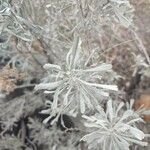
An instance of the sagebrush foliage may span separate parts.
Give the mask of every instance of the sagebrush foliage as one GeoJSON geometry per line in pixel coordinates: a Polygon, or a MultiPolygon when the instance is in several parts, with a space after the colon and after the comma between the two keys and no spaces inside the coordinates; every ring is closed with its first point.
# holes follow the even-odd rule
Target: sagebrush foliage
{"type": "Polygon", "coordinates": [[[80,112],[83,114],[91,110],[98,108],[100,109],[100,103],[105,99],[109,97],[109,93],[108,90],[116,91],[118,90],[116,85],[101,84],[102,80],[103,80],[103,76],[109,73],[110,74],[113,72],[110,64],[102,63],[99,65],[92,67],[88,66],[85,66],[85,62],[82,55],[81,54],[82,50],[81,49],[81,41],[78,37],[75,41],[74,45],[68,53],[66,57],[66,62],[64,66],[60,66],[51,64],[45,64],[44,67],[48,72],[48,76],[42,81],[44,82],[40,84],[35,87],[36,90],[46,90],[45,93],[54,93],[54,99],[50,107],[52,107],[46,111],[42,111],[42,113],[46,113],[50,114],[50,116],[46,121],[46,122],[56,115],[60,116],[58,115],[65,113],[71,115],[71,116],[75,116],[80,112]]]}
{"type": "Polygon", "coordinates": [[[106,113],[102,111],[100,111],[93,116],[85,116],[84,114],[83,118],[87,120],[84,125],[89,128],[91,133],[88,134],[83,137],[82,140],[87,141],[89,145],[89,149],[97,149],[97,147],[99,147],[104,150],[109,150],[113,149],[120,150],[122,149],[129,150],[129,146],[133,143],[140,144],[138,145],[146,146],[147,144],[146,142],[142,142],[143,138],[144,140],[145,135],[142,131],[137,128],[137,123],[139,122],[143,122],[143,120],[132,110],[131,109],[123,110],[124,103],[120,103],[117,108],[116,106],[112,104],[112,100],[107,101],[107,108],[106,113]]]}
{"type": "Polygon", "coordinates": [[[132,67],[134,76],[138,71],[145,76],[150,76],[149,69],[149,57],[141,41],[135,32],[135,27],[133,21],[134,9],[129,0],[34,0],[0,0],[0,67],[2,70],[0,80],[0,149],[19,150],[23,149],[28,150],[36,150],[40,149],[47,150],[82,150],[86,149],[107,150],[123,150],[136,145],[146,146],[147,143],[143,141],[146,136],[143,131],[140,130],[138,125],[142,122],[141,116],[144,114],[149,114],[149,110],[142,108],[135,112],[132,107],[133,103],[126,106],[121,102],[118,102],[120,94],[122,94],[122,89],[118,90],[117,83],[118,79],[124,79],[116,74],[113,70],[112,62],[110,62],[106,53],[118,46],[136,40],[136,42],[143,53],[137,55],[136,51],[132,51],[135,64],[132,67]],[[70,116],[75,120],[75,129],[66,129],[63,118],[63,114],[70,116]],[[128,39],[128,41],[123,41],[127,38],[121,38],[122,31],[121,28],[132,31],[134,39],[128,39]],[[66,132],[58,131],[60,130],[53,125],[60,120],[61,124],[66,130],[66,132]],[[22,96],[14,97],[13,94],[19,89],[22,96]],[[10,67],[6,73],[4,71],[7,65],[10,67]],[[16,134],[14,132],[14,127],[19,128],[16,134]],[[38,120],[39,112],[43,118],[38,120]],[[42,120],[46,126],[41,125],[42,120]],[[18,125],[21,121],[24,125],[18,125]],[[44,92],[45,98],[40,91],[44,92]]]}

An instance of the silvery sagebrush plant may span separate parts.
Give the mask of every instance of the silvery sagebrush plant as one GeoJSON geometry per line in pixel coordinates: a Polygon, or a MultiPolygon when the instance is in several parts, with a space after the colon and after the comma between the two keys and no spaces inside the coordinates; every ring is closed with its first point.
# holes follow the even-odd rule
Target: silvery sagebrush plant
{"type": "Polygon", "coordinates": [[[46,110],[44,110],[40,113],[45,113],[50,114],[50,118],[49,116],[46,120],[44,120],[45,123],[49,121],[52,117],[57,115],[56,119],[53,120],[56,121],[60,115],[64,113],[68,114],[72,116],[76,116],[79,112],[83,114],[91,110],[95,110],[97,108],[101,109],[100,103],[105,99],[109,97],[109,90],[113,91],[117,91],[118,90],[116,85],[102,84],[100,83],[103,76],[104,75],[113,73],[111,64],[103,63],[100,64],[94,67],[86,66],[85,65],[84,56],[83,58],[81,47],[81,39],[77,36],[74,41],[74,45],[73,46],[68,53],[66,57],[66,60],[65,65],[60,66],[52,64],[45,64],[44,67],[47,71],[48,73],[47,77],[43,79],[43,82],[35,86],[35,90],[45,90],[45,93],[52,93],[54,94],[53,99],[54,97],[53,102],[49,102],[47,103],[50,108],[46,110]]]}
{"type": "Polygon", "coordinates": [[[40,32],[41,28],[39,26],[35,25],[28,19],[27,20],[22,12],[23,11],[21,7],[22,6],[16,6],[12,5],[10,1],[8,0],[1,0],[0,3],[0,20],[1,18],[0,25],[0,34],[4,35],[7,34],[7,36],[11,37],[13,35],[22,40],[27,42],[31,42],[32,41],[35,34],[36,31],[38,35],[40,32]]]}
{"type": "Polygon", "coordinates": [[[131,5],[129,0],[108,0],[106,4],[103,8],[104,14],[104,16],[106,12],[107,15],[106,15],[108,18],[108,20],[112,21],[114,20],[119,23],[125,27],[127,27],[127,28],[133,24],[134,9],[132,5],[131,5]]]}
{"type": "MultiPolygon", "coordinates": [[[[130,146],[134,143],[142,146],[146,146],[147,144],[148,143],[141,141],[147,136],[137,127],[137,123],[141,122],[145,122],[139,117],[138,113],[135,113],[129,106],[129,109],[124,110],[123,108],[125,105],[122,101],[118,106],[111,101],[113,100],[109,100],[107,103],[107,108],[106,112],[105,112],[101,110],[97,113],[95,115],[89,116],[83,115],[83,118],[87,120],[84,124],[86,128],[87,127],[90,133],[84,136],[81,140],[86,141],[88,144],[88,148],[91,149],[113,150],[120,150],[124,149],[125,150],[129,150],[129,146],[130,146]]],[[[127,105],[130,106],[132,105],[127,105]]]]}
{"type": "Polygon", "coordinates": [[[63,55],[63,50],[68,48],[72,42],[71,43],[70,36],[75,33],[79,34],[82,39],[83,43],[85,41],[89,41],[90,45],[91,48],[100,50],[100,48],[94,41],[98,39],[104,37],[102,36],[107,35],[106,27],[107,27],[111,28],[114,32],[114,26],[116,27],[122,25],[120,26],[128,27],[133,25],[133,12],[134,10],[129,0],[74,0],[49,0],[46,5],[45,12],[47,16],[48,17],[47,22],[44,27],[45,33],[43,34],[45,38],[44,40],[47,41],[47,44],[51,43],[50,47],[54,50],[55,49],[54,53],[59,56],[60,51],[63,55]],[[50,43],[48,39],[52,39],[50,43]]]}
{"type": "Polygon", "coordinates": [[[1,19],[0,26],[0,32],[2,35],[5,34],[10,35],[8,36],[14,35],[25,41],[30,41],[29,38],[30,38],[29,31],[25,30],[25,28],[23,26],[23,19],[20,17],[19,16],[17,12],[15,12],[11,5],[9,1],[2,1],[4,0],[0,1],[0,15],[1,19]]]}

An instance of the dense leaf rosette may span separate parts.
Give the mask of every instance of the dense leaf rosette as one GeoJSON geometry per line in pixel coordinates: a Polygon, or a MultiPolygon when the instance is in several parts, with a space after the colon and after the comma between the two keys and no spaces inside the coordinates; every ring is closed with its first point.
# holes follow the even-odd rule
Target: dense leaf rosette
{"type": "Polygon", "coordinates": [[[84,115],[82,116],[88,121],[84,123],[86,124],[85,125],[90,131],[90,133],[86,135],[82,138],[82,140],[87,142],[89,146],[89,149],[96,149],[97,147],[101,147],[101,149],[106,150],[120,150],[124,149],[125,150],[129,150],[129,146],[133,143],[143,146],[147,145],[147,143],[141,141],[144,139],[145,135],[141,130],[136,127],[136,123],[138,122],[142,122],[143,121],[133,110],[129,109],[125,111],[122,109],[124,105],[124,103],[120,103],[117,108],[113,105],[111,100],[110,99],[107,103],[107,108],[106,113],[101,111],[98,113],[92,116],[88,116],[84,115]]]}

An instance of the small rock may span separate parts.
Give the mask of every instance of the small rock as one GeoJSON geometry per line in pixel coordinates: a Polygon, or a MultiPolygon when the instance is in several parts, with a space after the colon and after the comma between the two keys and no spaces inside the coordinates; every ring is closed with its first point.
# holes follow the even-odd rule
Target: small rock
{"type": "MultiPolygon", "coordinates": [[[[140,96],[139,100],[135,101],[134,108],[135,106],[135,110],[136,110],[142,106],[146,109],[150,109],[150,95],[146,94],[144,94],[140,96]]],[[[149,122],[150,120],[150,115],[144,115],[143,119],[147,122],[149,122]]]]}

